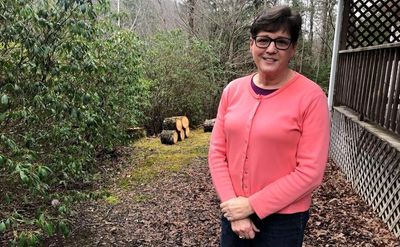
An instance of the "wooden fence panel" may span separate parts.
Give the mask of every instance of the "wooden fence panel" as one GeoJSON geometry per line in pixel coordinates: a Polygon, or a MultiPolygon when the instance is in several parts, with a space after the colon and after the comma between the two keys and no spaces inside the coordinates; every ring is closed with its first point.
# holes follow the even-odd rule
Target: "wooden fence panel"
{"type": "Polygon", "coordinates": [[[340,106],[340,105],[349,107],[359,114],[360,119],[376,123],[376,124],[397,134],[400,134],[400,43],[383,46],[353,50],[341,51],[339,55],[337,79],[335,86],[335,105],[340,106]]]}
{"type": "Polygon", "coordinates": [[[387,137],[390,133],[379,129],[374,125],[369,124],[359,120],[356,114],[347,108],[343,107],[335,107],[332,116],[332,128],[330,154],[331,159],[340,166],[346,175],[347,179],[364,200],[373,208],[396,236],[400,238],[400,142],[394,138],[387,142],[387,137]]]}
{"type": "Polygon", "coordinates": [[[400,8],[398,0],[387,0],[383,1],[377,0],[350,0],[345,3],[349,3],[348,15],[346,19],[347,32],[346,33],[346,46],[348,49],[372,46],[388,43],[400,42],[400,33],[398,28],[400,25],[400,8]]]}

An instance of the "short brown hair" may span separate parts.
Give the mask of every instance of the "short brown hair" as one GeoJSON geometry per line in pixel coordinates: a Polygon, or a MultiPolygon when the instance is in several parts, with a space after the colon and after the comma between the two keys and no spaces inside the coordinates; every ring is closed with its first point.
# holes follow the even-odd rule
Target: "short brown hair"
{"type": "Polygon", "coordinates": [[[287,32],[290,36],[292,43],[296,44],[298,40],[300,34],[302,22],[301,16],[297,12],[293,11],[290,7],[286,6],[274,6],[274,7],[263,10],[256,18],[252,24],[250,30],[251,36],[254,37],[261,31],[274,32],[282,30],[287,32]]]}

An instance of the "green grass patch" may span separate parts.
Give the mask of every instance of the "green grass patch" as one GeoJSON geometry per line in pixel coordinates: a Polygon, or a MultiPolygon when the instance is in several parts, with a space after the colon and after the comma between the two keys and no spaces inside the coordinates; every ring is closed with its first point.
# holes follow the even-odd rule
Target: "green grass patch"
{"type": "Polygon", "coordinates": [[[115,205],[119,203],[120,202],[120,198],[119,200],[118,196],[112,195],[108,196],[105,199],[105,200],[108,204],[115,205]]]}
{"type": "Polygon", "coordinates": [[[141,202],[145,202],[151,199],[151,197],[147,195],[144,195],[141,194],[133,196],[133,201],[138,203],[141,202]]]}
{"type": "Polygon", "coordinates": [[[192,131],[190,137],[174,145],[162,145],[159,138],[144,138],[134,143],[133,145],[140,150],[140,158],[136,160],[136,164],[135,168],[129,176],[121,180],[120,183],[122,187],[127,189],[132,186],[149,182],[162,172],[178,172],[185,166],[191,163],[194,159],[207,157],[208,151],[208,146],[210,137],[210,133],[205,133],[200,129],[192,131]]]}

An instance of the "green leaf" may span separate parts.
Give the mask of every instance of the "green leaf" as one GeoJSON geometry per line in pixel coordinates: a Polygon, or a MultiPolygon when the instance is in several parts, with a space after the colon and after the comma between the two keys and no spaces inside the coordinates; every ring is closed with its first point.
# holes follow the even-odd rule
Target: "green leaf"
{"type": "Polygon", "coordinates": [[[85,105],[89,103],[90,101],[90,95],[88,94],[86,94],[82,96],[83,105],[84,103],[85,105]]]}
{"type": "Polygon", "coordinates": [[[55,229],[53,224],[48,222],[47,221],[44,225],[44,231],[50,236],[51,236],[55,233],[55,229]]]}
{"type": "MultiPolygon", "coordinates": [[[[10,204],[11,202],[11,198],[9,193],[6,193],[5,197],[4,195],[4,201],[6,204],[10,204]]],[[[7,224],[8,224],[7,221],[9,221],[9,219],[7,219],[6,223],[7,224]]]]}
{"type": "Polygon", "coordinates": [[[78,114],[76,109],[74,109],[76,108],[72,109],[71,116],[73,119],[77,119],[78,118],[78,114]]]}
{"type": "Polygon", "coordinates": [[[29,246],[34,246],[38,245],[39,241],[38,237],[34,234],[31,234],[30,233],[28,242],[29,246]]]}
{"type": "Polygon", "coordinates": [[[61,214],[65,214],[67,211],[67,209],[65,205],[61,205],[58,209],[59,213],[61,214]]]}
{"type": "Polygon", "coordinates": [[[70,231],[67,225],[64,221],[60,221],[58,225],[59,229],[62,233],[64,236],[68,236],[70,232],[70,231]]]}
{"type": "Polygon", "coordinates": [[[4,222],[1,222],[0,225],[0,232],[4,232],[6,230],[6,226],[4,222]]]}
{"type": "Polygon", "coordinates": [[[9,100],[8,96],[4,94],[1,98],[1,104],[6,105],[8,105],[9,101],[9,100]]]}
{"type": "Polygon", "coordinates": [[[21,180],[25,183],[29,182],[29,180],[28,176],[26,176],[25,172],[22,170],[20,170],[19,173],[21,180]]]}
{"type": "Polygon", "coordinates": [[[47,177],[50,171],[51,173],[51,171],[48,167],[44,166],[39,166],[38,170],[38,174],[39,173],[41,177],[47,177]]]}
{"type": "Polygon", "coordinates": [[[4,165],[6,162],[6,158],[1,155],[0,156],[0,166],[4,165]]]}
{"type": "Polygon", "coordinates": [[[9,115],[7,112],[5,113],[0,113],[0,122],[3,122],[9,115]]]}
{"type": "Polygon", "coordinates": [[[46,222],[44,214],[42,214],[44,213],[40,214],[38,221],[38,222],[40,226],[44,226],[45,222],[46,222]]]}

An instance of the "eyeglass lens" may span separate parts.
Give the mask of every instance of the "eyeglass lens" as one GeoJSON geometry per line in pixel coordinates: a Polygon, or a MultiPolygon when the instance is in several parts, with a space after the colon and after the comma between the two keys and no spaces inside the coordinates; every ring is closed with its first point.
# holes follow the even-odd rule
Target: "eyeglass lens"
{"type": "Polygon", "coordinates": [[[274,42],[277,49],[285,50],[288,49],[291,43],[290,39],[285,38],[281,38],[273,39],[267,36],[256,36],[255,39],[256,45],[261,48],[266,48],[271,44],[269,43],[274,42]]]}

